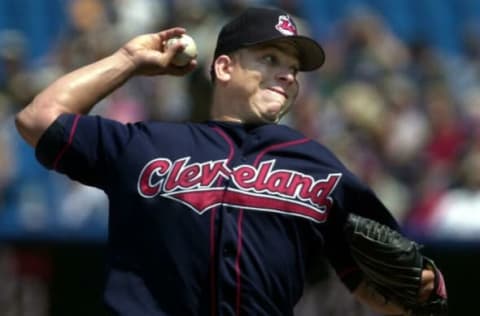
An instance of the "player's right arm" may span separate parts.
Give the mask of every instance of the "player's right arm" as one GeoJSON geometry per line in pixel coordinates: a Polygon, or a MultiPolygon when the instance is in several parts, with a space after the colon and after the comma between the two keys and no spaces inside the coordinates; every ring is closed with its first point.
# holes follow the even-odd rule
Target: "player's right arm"
{"type": "Polygon", "coordinates": [[[173,45],[168,47],[164,44],[167,39],[186,33],[184,28],[173,28],[158,33],[141,35],[130,41],[112,55],[62,76],[42,91],[21,111],[16,115],[16,125],[20,134],[30,145],[35,146],[44,132],[60,115],[65,113],[76,114],[87,114],[100,100],[119,87],[134,75],[146,75],[150,76],[167,74],[174,75],[183,75],[189,72],[196,66],[195,61],[184,67],[175,67],[170,63],[176,52],[182,49],[182,44],[173,45]]]}

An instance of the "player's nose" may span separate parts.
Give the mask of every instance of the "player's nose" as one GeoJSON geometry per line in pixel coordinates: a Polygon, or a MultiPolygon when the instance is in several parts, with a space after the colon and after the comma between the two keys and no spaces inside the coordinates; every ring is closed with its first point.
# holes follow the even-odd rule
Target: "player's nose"
{"type": "Polygon", "coordinates": [[[290,85],[294,83],[296,79],[296,74],[294,70],[288,69],[281,69],[277,72],[276,79],[285,84],[290,85]]]}

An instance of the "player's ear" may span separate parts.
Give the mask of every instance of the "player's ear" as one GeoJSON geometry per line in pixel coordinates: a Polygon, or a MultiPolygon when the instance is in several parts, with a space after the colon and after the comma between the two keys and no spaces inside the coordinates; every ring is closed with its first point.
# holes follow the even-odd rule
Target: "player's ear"
{"type": "Polygon", "coordinates": [[[230,56],[226,55],[221,55],[215,60],[214,64],[214,68],[216,79],[217,80],[221,82],[226,82],[230,80],[232,71],[233,69],[233,60],[230,56]]]}

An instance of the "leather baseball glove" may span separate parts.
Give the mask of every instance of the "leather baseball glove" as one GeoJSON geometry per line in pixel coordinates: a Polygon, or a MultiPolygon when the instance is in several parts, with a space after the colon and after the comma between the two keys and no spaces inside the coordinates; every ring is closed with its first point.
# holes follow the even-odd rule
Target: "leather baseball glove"
{"type": "Polygon", "coordinates": [[[409,311],[408,315],[417,316],[447,316],[447,294],[443,276],[432,260],[422,255],[420,251],[420,246],[389,227],[372,220],[350,213],[345,226],[346,239],[350,243],[352,256],[370,283],[376,288],[377,292],[387,299],[395,302],[409,311]],[[429,269],[435,273],[435,287],[427,301],[419,303],[419,294],[421,287],[421,277],[423,269],[429,269]]]}

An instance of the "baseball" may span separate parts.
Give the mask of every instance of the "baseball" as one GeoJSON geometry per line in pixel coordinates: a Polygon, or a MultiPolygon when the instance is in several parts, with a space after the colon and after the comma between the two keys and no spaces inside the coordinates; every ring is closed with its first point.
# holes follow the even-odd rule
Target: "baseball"
{"type": "Polygon", "coordinates": [[[172,64],[179,66],[184,66],[188,64],[191,60],[196,58],[198,53],[197,48],[195,42],[191,36],[183,34],[179,37],[170,38],[167,42],[167,46],[175,45],[179,41],[185,46],[184,50],[177,53],[172,60],[172,64]]]}

